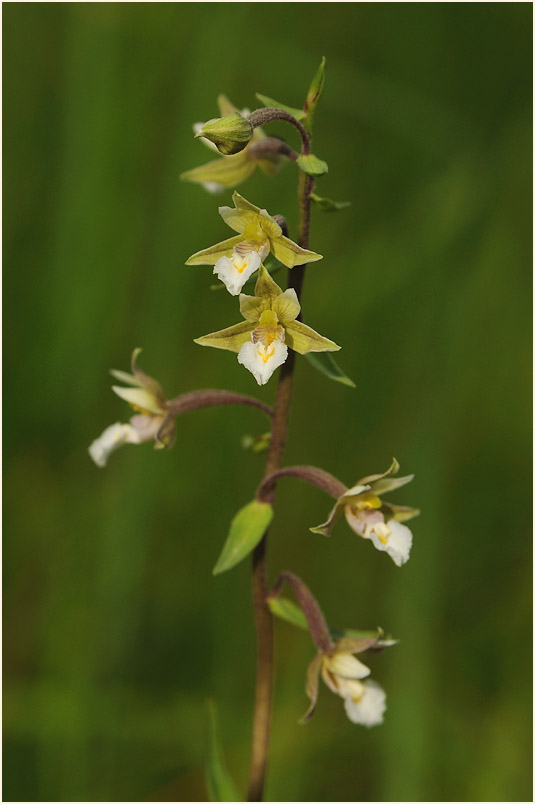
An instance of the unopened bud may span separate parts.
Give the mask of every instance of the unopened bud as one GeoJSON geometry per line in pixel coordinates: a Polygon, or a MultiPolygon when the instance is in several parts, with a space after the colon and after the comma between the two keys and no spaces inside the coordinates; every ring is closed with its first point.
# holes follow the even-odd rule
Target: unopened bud
{"type": "Polygon", "coordinates": [[[245,118],[237,112],[234,112],[221,118],[217,118],[207,121],[195,135],[196,138],[203,137],[214,143],[220,152],[226,155],[236,154],[244,149],[251,140],[253,133],[253,128],[249,120],[245,118]]]}

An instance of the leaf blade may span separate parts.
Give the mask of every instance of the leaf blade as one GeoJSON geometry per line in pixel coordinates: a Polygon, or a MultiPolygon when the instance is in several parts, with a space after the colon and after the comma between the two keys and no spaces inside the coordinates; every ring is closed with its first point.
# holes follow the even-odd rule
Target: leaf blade
{"type": "Polygon", "coordinates": [[[324,352],[322,353],[309,353],[305,355],[306,358],[313,367],[325,376],[334,381],[342,384],[348,387],[355,388],[356,384],[344,373],[330,354],[324,352]]]}
{"type": "Polygon", "coordinates": [[[254,500],[247,505],[240,509],[232,520],[229,533],[218,560],[213,570],[213,574],[216,575],[231,569],[239,563],[257,546],[273,517],[273,507],[268,503],[254,500]]]}
{"type": "Polygon", "coordinates": [[[205,776],[207,789],[210,800],[214,802],[235,802],[241,800],[233,781],[226,767],[223,757],[218,731],[216,711],[214,702],[210,700],[207,702],[208,714],[208,738],[207,755],[205,765],[205,776]]]}

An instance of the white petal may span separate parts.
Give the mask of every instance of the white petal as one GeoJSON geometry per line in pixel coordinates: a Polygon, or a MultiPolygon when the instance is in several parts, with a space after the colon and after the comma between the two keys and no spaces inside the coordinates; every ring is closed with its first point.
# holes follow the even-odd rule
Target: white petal
{"type": "Polygon", "coordinates": [[[257,251],[250,251],[243,255],[238,254],[234,251],[232,257],[222,257],[215,263],[213,271],[224,284],[231,295],[238,295],[245,283],[254,272],[260,267],[261,259],[257,251]]]}
{"type": "Polygon", "coordinates": [[[378,725],[383,722],[383,716],[386,709],[386,694],[379,684],[373,681],[368,681],[363,684],[364,691],[360,699],[356,696],[347,695],[344,702],[347,715],[352,722],[368,727],[378,725]]]}
{"type": "Polygon", "coordinates": [[[343,652],[339,652],[327,660],[328,669],[332,673],[347,679],[360,679],[364,678],[370,674],[370,670],[352,654],[343,652]]]}
{"type": "Polygon", "coordinates": [[[202,185],[209,193],[216,195],[220,194],[226,189],[225,186],[215,181],[211,182],[203,182],[202,185]]]}
{"type": "Polygon", "coordinates": [[[138,430],[130,424],[123,424],[118,422],[106,428],[99,438],[92,442],[89,448],[89,454],[98,467],[105,467],[109,455],[125,443],[140,443],[140,436],[138,430]]]}
{"type": "Polygon", "coordinates": [[[112,386],[112,390],[120,397],[136,408],[156,414],[162,414],[162,409],[155,396],[144,388],[126,388],[119,386],[112,386]]]}
{"type": "Polygon", "coordinates": [[[277,340],[266,346],[260,342],[255,344],[251,341],[246,342],[241,348],[238,357],[238,362],[251,372],[259,385],[265,384],[276,369],[285,362],[288,354],[288,348],[282,341],[277,340]]]}
{"type": "Polygon", "coordinates": [[[345,492],[342,496],[345,498],[356,496],[362,493],[371,489],[371,485],[356,485],[345,492]]]}
{"type": "Polygon", "coordinates": [[[386,551],[397,566],[402,566],[409,558],[410,551],[412,544],[412,533],[408,527],[394,520],[390,520],[387,524],[389,531],[389,535],[387,538],[386,545],[379,547],[372,533],[372,540],[375,546],[386,551]]]}

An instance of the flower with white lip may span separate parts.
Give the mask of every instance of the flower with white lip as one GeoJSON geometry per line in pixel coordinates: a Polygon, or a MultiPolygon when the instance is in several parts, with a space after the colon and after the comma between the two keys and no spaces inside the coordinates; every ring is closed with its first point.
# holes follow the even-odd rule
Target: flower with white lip
{"type": "MultiPolygon", "coordinates": [[[[265,174],[272,176],[277,173],[282,157],[278,154],[266,154],[257,146],[267,137],[260,127],[256,127],[253,132],[251,140],[239,153],[219,158],[206,164],[182,173],[180,179],[201,184],[210,193],[220,193],[227,189],[233,189],[251,176],[258,166],[265,174]]],[[[250,113],[248,109],[240,110],[231,103],[225,95],[220,95],[217,100],[221,117],[238,111],[244,117],[250,113]]],[[[207,147],[218,153],[217,147],[202,135],[203,123],[195,123],[193,127],[195,133],[207,147]]]]}
{"type": "Polygon", "coordinates": [[[238,324],[196,339],[197,344],[231,351],[238,354],[238,361],[252,373],[259,385],[265,384],[276,369],[287,359],[288,347],[301,354],[310,352],[337,351],[340,347],[301,322],[296,320],[301,308],[294,289],[284,291],[276,284],[264,267],[260,265],[260,272],[256,283],[254,296],[240,294],[240,309],[245,321],[238,324]]]}
{"type": "Polygon", "coordinates": [[[368,727],[381,724],[386,707],[386,694],[379,684],[367,678],[370,673],[370,669],[352,654],[373,647],[372,640],[363,640],[341,639],[332,650],[318,653],[309,666],[307,673],[307,694],[311,700],[311,704],[303,719],[304,723],[313,715],[318,695],[318,676],[320,675],[329,689],[343,699],[346,712],[352,722],[368,727]]]}
{"type": "Polygon", "coordinates": [[[265,209],[260,209],[235,192],[233,196],[235,207],[220,207],[219,212],[227,224],[239,234],[208,248],[195,253],[186,261],[186,265],[214,265],[213,273],[219,277],[232,295],[238,295],[246,281],[259,267],[270,252],[288,268],[322,259],[321,255],[301,247],[283,235],[281,227],[274,218],[269,215],[265,209]]]}
{"type": "Polygon", "coordinates": [[[353,531],[365,539],[370,539],[376,548],[387,553],[397,566],[401,566],[408,560],[412,543],[412,534],[409,528],[402,523],[419,514],[418,509],[384,502],[380,495],[405,485],[413,479],[413,475],[398,478],[392,477],[400,468],[395,458],[386,472],[363,478],[353,487],[345,491],[338,499],[325,523],[310,530],[329,536],[332,528],[342,512],[353,531]]]}
{"type": "Polygon", "coordinates": [[[132,417],[128,423],[116,423],[106,428],[99,438],[92,442],[89,448],[89,455],[100,468],[106,465],[109,455],[124,444],[138,444],[153,441],[156,449],[171,447],[175,433],[175,417],[167,410],[164,392],[159,383],[137,367],[137,357],[141,350],[135,349],[131,360],[132,374],[112,369],[112,375],[130,387],[112,386],[112,390],[129,404],[138,413],[132,417]]]}

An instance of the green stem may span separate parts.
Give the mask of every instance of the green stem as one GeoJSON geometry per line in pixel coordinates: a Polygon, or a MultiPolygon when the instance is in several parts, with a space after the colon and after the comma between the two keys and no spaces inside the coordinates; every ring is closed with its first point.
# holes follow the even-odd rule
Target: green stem
{"type": "MultiPolygon", "coordinates": [[[[252,591],[257,640],[257,669],[250,768],[247,801],[262,801],[264,790],[269,748],[273,686],[273,626],[272,615],[266,601],[269,590],[267,580],[267,545],[268,531],[253,552],[252,571],[252,591]]],[[[277,390],[272,432],[264,479],[275,473],[281,466],[286,439],[296,353],[290,350],[287,359],[281,368],[277,390]]],[[[304,248],[308,248],[310,220],[310,196],[314,182],[304,173],[300,172],[298,191],[299,221],[299,244],[304,248]]],[[[299,298],[301,293],[306,265],[293,268],[290,273],[288,286],[295,289],[299,298]]],[[[302,153],[309,153],[310,142],[306,132],[302,138],[302,153]]],[[[289,119],[285,113],[278,117],[272,114],[280,110],[265,110],[271,112],[270,119],[289,119]]],[[[275,494],[275,484],[267,498],[269,502],[273,502],[275,494]]],[[[293,119],[292,123],[299,131],[302,127],[293,119]]]]}

